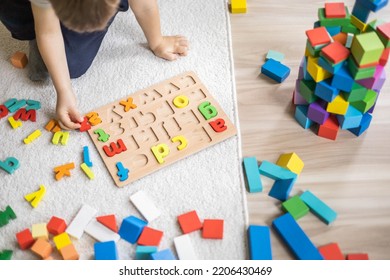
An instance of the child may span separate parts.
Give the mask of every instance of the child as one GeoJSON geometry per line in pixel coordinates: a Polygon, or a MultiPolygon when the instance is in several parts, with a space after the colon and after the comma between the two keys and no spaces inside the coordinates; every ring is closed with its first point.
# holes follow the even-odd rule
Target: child
{"type": "Polygon", "coordinates": [[[31,80],[42,80],[46,78],[48,70],[57,94],[57,102],[56,111],[58,120],[62,128],[71,130],[80,128],[80,123],[83,119],[77,108],[76,98],[69,79],[79,77],[85,73],[92,63],[98,51],[104,37],[109,27],[118,11],[127,11],[130,6],[146,38],[150,48],[156,56],[169,60],[174,60],[181,56],[187,55],[188,47],[188,40],[182,36],[161,36],[160,21],[157,0],[0,0],[0,20],[11,33],[14,38],[21,40],[29,40],[29,71],[31,80]]]}

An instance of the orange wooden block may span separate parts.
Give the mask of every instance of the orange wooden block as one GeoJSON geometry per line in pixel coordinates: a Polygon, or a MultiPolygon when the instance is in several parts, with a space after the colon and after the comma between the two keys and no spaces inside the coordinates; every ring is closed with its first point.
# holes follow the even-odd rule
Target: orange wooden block
{"type": "Polygon", "coordinates": [[[149,227],[145,226],[137,242],[139,245],[148,246],[159,246],[160,243],[163,235],[163,232],[149,227]]]}
{"type": "Polygon", "coordinates": [[[39,256],[43,259],[44,259],[50,256],[53,250],[51,244],[43,238],[38,238],[35,242],[31,248],[31,251],[38,255],[39,256]]]}
{"type": "Polygon", "coordinates": [[[28,63],[28,59],[25,53],[18,51],[14,53],[11,58],[11,62],[14,67],[21,69],[25,68],[28,63]]]}
{"type": "Polygon", "coordinates": [[[208,239],[222,239],[223,237],[224,220],[216,219],[205,219],[203,224],[202,237],[208,239]]]}
{"type": "Polygon", "coordinates": [[[339,129],[339,127],[337,119],[334,115],[331,115],[325,122],[323,125],[319,125],[318,131],[317,134],[318,136],[334,140],[337,138],[337,134],[339,129]]]}
{"type": "Polygon", "coordinates": [[[118,227],[116,222],[116,218],[115,215],[108,215],[104,216],[96,217],[96,220],[108,228],[115,232],[118,232],[118,227]]]}
{"type": "Polygon", "coordinates": [[[309,42],[313,47],[330,43],[331,42],[331,38],[325,27],[319,27],[309,30],[306,31],[306,34],[308,38],[309,42]]]}
{"type": "Polygon", "coordinates": [[[48,131],[50,131],[54,133],[60,131],[61,131],[61,129],[57,121],[52,119],[53,120],[51,120],[46,124],[45,129],[48,131]]]}
{"type": "Polygon", "coordinates": [[[344,260],[345,258],[340,249],[337,243],[331,243],[326,245],[318,247],[318,249],[320,253],[324,258],[326,260],[344,260]]]}
{"type": "Polygon", "coordinates": [[[198,230],[202,228],[202,224],[195,210],[178,216],[178,221],[181,228],[184,234],[192,232],[198,230]]]}
{"type": "Polygon", "coordinates": [[[346,16],[346,12],[344,3],[339,2],[337,3],[325,3],[325,17],[328,18],[345,18],[346,16]]]}
{"type": "Polygon", "coordinates": [[[355,253],[353,254],[347,254],[347,255],[346,259],[349,260],[369,260],[369,258],[368,254],[364,253],[355,253]]]}
{"type": "Polygon", "coordinates": [[[341,62],[346,60],[349,56],[350,55],[350,51],[345,46],[340,43],[336,41],[328,45],[321,50],[322,55],[323,55],[334,64],[337,64],[341,62]]]}
{"type": "Polygon", "coordinates": [[[64,247],[59,250],[61,255],[62,256],[64,260],[77,260],[79,259],[79,255],[75,248],[73,244],[70,244],[64,247]]]}
{"type": "Polygon", "coordinates": [[[58,181],[59,180],[64,176],[71,176],[70,170],[75,168],[75,166],[73,162],[71,163],[70,163],[60,166],[54,168],[55,175],[55,179],[58,181]]]}
{"type": "Polygon", "coordinates": [[[348,34],[343,32],[341,32],[337,34],[332,37],[334,41],[336,41],[343,45],[344,46],[345,46],[347,42],[348,34]]]}

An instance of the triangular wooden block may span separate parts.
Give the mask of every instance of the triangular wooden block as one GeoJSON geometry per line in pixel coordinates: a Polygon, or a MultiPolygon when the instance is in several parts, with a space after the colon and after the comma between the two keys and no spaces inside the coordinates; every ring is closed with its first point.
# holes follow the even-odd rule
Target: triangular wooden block
{"type": "Polygon", "coordinates": [[[116,219],[115,215],[105,215],[107,216],[102,216],[96,217],[97,221],[99,222],[108,228],[115,232],[118,232],[118,228],[117,226],[116,219]]]}

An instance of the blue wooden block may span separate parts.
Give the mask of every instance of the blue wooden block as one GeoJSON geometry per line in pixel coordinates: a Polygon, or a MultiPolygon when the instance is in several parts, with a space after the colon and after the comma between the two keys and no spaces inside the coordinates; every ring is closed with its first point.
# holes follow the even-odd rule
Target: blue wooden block
{"type": "Polygon", "coordinates": [[[368,113],[367,113],[363,115],[360,125],[358,127],[349,129],[348,130],[357,136],[359,136],[367,130],[370,125],[372,118],[372,116],[368,113]]]}
{"type": "Polygon", "coordinates": [[[158,247],[156,246],[144,246],[138,245],[136,249],[136,259],[139,260],[150,260],[151,258],[151,254],[156,253],[158,249],[158,247]]]}
{"type": "Polygon", "coordinates": [[[96,242],[94,245],[95,259],[98,260],[118,260],[118,253],[116,245],[117,244],[113,241],[109,241],[105,242],[96,242]]]}
{"type": "Polygon", "coordinates": [[[326,58],[322,57],[319,57],[318,61],[318,65],[325,69],[327,71],[333,74],[339,70],[341,69],[341,68],[345,63],[345,61],[341,62],[337,64],[333,64],[329,62],[326,58]]]}
{"type": "Polygon", "coordinates": [[[258,167],[257,159],[254,157],[248,157],[243,159],[244,167],[244,168],[247,181],[248,187],[250,193],[259,192],[261,192],[263,188],[262,183],[260,179],[260,175],[258,167]]]}
{"type": "Polygon", "coordinates": [[[370,9],[369,9],[357,1],[354,5],[353,7],[352,14],[353,15],[361,21],[365,23],[367,22],[370,12],[371,12],[370,9]]]}
{"type": "Polygon", "coordinates": [[[281,201],[283,201],[287,200],[290,193],[296,181],[297,177],[292,178],[280,180],[275,181],[268,195],[272,197],[281,201]]]}
{"type": "Polygon", "coordinates": [[[347,66],[343,65],[338,71],[334,73],[334,75],[332,79],[331,86],[346,92],[350,92],[352,89],[354,82],[355,82],[349,71],[347,66]]]}
{"type": "Polygon", "coordinates": [[[307,117],[308,107],[309,106],[304,105],[300,105],[295,107],[295,118],[300,125],[305,129],[307,129],[314,123],[307,117]]]}
{"type": "Polygon", "coordinates": [[[23,100],[19,100],[14,103],[9,107],[8,108],[9,112],[13,113],[15,112],[26,105],[26,100],[22,99],[23,100]]]}
{"type": "Polygon", "coordinates": [[[301,200],[309,207],[312,212],[327,224],[329,224],[333,222],[337,217],[337,213],[312,193],[309,191],[305,191],[304,193],[300,195],[301,200]]]}
{"type": "Polygon", "coordinates": [[[0,168],[6,171],[7,173],[12,174],[15,170],[19,168],[20,164],[18,160],[16,158],[12,157],[8,157],[4,162],[2,161],[0,161],[0,168]]]}
{"type": "Polygon", "coordinates": [[[338,115],[336,116],[338,120],[341,129],[347,129],[356,128],[360,126],[363,116],[363,114],[358,110],[352,106],[350,105],[345,115],[338,115]]]}
{"type": "Polygon", "coordinates": [[[339,90],[336,88],[331,86],[331,81],[332,80],[328,79],[317,83],[314,94],[324,100],[328,102],[332,102],[337,95],[339,94],[339,90]]]}
{"type": "Polygon", "coordinates": [[[388,3],[388,0],[356,0],[356,2],[364,6],[370,10],[374,12],[376,12],[381,9],[385,7],[388,3]]]}
{"type": "Polygon", "coordinates": [[[322,256],[316,247],[311,241],[299,225],[292,216],[291,214],[287,213],[275,219],[272,223],[272,225],[276,231],[278,233],[294,254],[297,259],[304,260],[323,260],[322,256]]]}
{"type": "Polygon", "coordinates": [[[296,178],[297,175],[289,170],[279,166],[273,163],[264,160],[261,164],[260,163],[259,170],[260,174],[270,178],[274,180],[282,180],[287,179],[296,178]]]}
{"type": "Polygon", "coordinates": [[[177,260],[177,259],[174,255],[170,249],[166,249],[161,251],[160,251],[151,254],[151,259],[154,260],[177,260]]]}
{"type": "Polygon", "coordinates": [[[147,222],[138,218],[134,216],[129,216],[123,220],[119,230],[118,233],[122,239],[123,239],[133,244],[136,243],[143,229],[147,224],[147,222]]]}
{"type": "Polygon", "coordinates": [[[304,57],[303,62],[303,71],[304,69],[303,78],[305,80],[309,80],[309,81],[313,80],[313,79],[308,71],[307,72],[308,58],[306,57],[304,57]]]}
{"type": "Polygon", "coordinates": [[[273,59],[268,59],[265,64],[261,67],[261,73],[276,81],[277,82],[281,83],[282,82],[289,76],[290,72],[290,68],[279,62],[273,59]]]}
{"type": "Polygon", "coordinates": [[[12,98],[8,100],[3,104],[3,105],[7,107],[8,108],[15,104],[17,101],[17,99],[16,98],[12,98]]]}
{"type": "Polygon", "coordinates": [[[84,146],[83,149],[83,160],[86,165],[90,167],[94,166],[93,165],[91,161],[90,162],[89,148],[88,146],[84,146]]]}
{"type": "Polygon", "coordinates": [[[266,60],[271,59],[273,59],[277,61],[282,62],[284,58],[284,54],[280,52],[272,50],[269,50],[266,56],[266,60]]]}
{"type": "Polygon", "coordinates": [[[250,225],[247,230],[249,245],[249,252],[250,260],[272,260],[272,254],[270,234],[270,230],[268,226],[250,225]]]}
{"type": "Polygon", "coordinates": [[[25,111],[34,110],[39,110],[41,107],[41,103],[38,101],[32,100],[28,100],[26,101],[27,105],[25,109],[27,110],[25,111]]]}
{"type": "Polygon", "coordinates": [[[335,26],[333,27],[324,27],[328,30],[327,31],[331,37],[332,37],[340,33],[341,31],[341,26],[335,26]]]}

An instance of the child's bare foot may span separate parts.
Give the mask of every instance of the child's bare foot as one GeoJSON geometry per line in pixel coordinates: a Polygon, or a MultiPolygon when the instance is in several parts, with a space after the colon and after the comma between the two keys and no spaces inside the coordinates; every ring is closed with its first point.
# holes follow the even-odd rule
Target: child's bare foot
{"type": "Polygon", "coordinates": [[[187,41],[186,37],[177,35],[178,36],[164,36],[159,44],[153,48],[152,49],[153,53],[157,56],[170,61],[175,60],[180,56],[186,56],[188,52],[189,46],[188,39],[187,41]]]}

